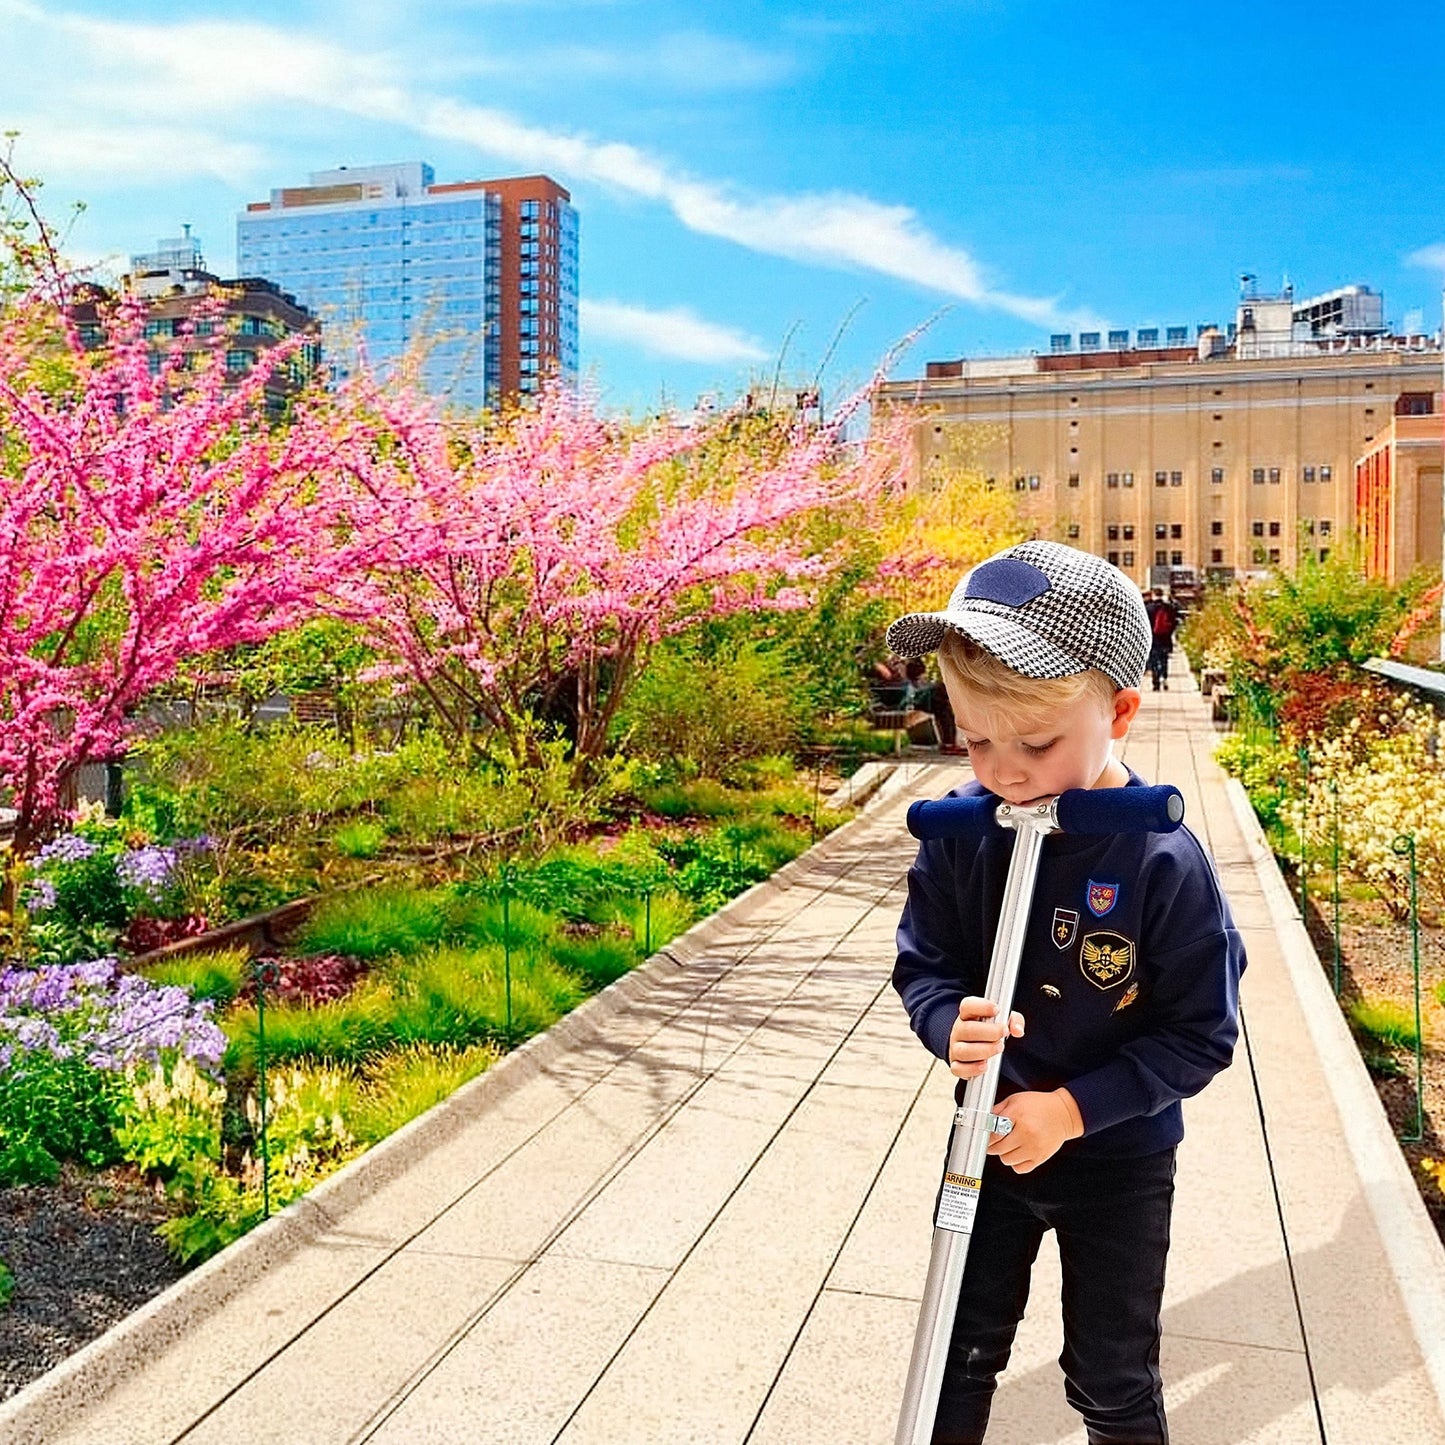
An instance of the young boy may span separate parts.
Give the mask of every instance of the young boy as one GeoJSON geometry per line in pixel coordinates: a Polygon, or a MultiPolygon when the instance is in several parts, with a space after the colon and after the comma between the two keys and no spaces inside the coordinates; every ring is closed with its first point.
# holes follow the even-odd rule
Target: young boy
{"type": "MultiPolygon", "coordinates": [[[[1061,1260],[1066,1397],[1086,1422],[1090,1445],[1164,1445],[1168,1438],[1159,1370],[1160,1314],[1182,1100],[1229,1064],[1237,1035],[1237,990],[1245,952],[1212,867],[1194,835],[1184,827],[1170,834],[1050,835],[1044,841],[1014,1003],[1006,1029],[983,993],[1013,839],[925,841],[911,870],[893,980],[917,1034],[963,1084],[1002,1050],[998,1113],[1014,1121],[1012,1132],[991,1141],[933,1436],[938,1445],[975,1445],[983,1439],[998,1374],[1007,1362],[1043,1231],[1056,1229],[1061,1260]]],[[[1143,785],[1112,753],[1138,712],[1151,631],[1138,588],[1103,560],[1057,543],[1033,541],[1008,549],[969,572],[943,612],[907,615],[890,626],[887,644],[904,657],[936,651],[976,779],[958,792],[1026,804],[1072,789],[1143,785]]]]}

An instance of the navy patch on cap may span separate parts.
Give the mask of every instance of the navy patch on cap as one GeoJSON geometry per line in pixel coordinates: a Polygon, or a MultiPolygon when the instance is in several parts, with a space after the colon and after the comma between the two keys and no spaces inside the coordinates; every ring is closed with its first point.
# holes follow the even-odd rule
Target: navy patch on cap
{"type": "Polygon", "coordinates": [[[1020,607],[1049,591],[1052,584],[1044,570],[1015,557],[1000,557],[984,562],[974,569],[967,580],[965,596],[1012,607],[1020,607]]]}

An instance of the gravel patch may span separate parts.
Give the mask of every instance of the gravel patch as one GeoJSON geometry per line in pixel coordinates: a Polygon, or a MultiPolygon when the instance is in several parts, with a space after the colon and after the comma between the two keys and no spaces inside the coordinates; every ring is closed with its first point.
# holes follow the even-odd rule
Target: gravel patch
{"type": "Polygon", "coordinates": [[[14,1292],[9,1304],[0,1308],[0,1400],[8,1398],[180,1278],[187,1270],[171,1257],[153,1230],[168,1215],[164,1203],[132,1172],[120,1169],[95,1173],[68,1170],[55,1185],[0,1189],[0,1257],[15,1278],[14,1292]]]}

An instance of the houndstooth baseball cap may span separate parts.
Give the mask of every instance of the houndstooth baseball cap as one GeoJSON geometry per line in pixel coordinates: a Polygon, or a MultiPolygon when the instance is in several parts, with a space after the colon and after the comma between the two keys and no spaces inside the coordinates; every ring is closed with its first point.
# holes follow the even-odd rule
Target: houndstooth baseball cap
{"type": "Polygon", "coordinates": [[[1120,687],[1138,686],[1151,643],[1151,629],[1140,591],[1120,570],[1098,557],[1053,541],[1029,541],[1003,551],[974,567],[957,586],[945,611],[909,614],[893,622],[886,632],[887,645],[900,656],[915,657],[938,649],[948,629],[963,633],[1020,674],[1040,679],[1063,677],[1094,669],[1102,671],[1120,687]]]}

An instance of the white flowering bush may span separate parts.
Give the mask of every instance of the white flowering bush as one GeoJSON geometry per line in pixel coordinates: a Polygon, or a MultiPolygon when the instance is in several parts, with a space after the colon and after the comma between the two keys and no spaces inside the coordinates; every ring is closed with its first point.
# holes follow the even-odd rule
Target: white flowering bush
{"type": "Polygon", "coordinates": [[[1307,791],[1294,793],[1281,805],[1280,819],[1305,841],[1305,870],[1321,871],[1331,866],[1337,817],[1341,867],[1373,887],[1396,919],[1408,917],[1410,902],[1410,863],[1408,852],[1396,852],[1396,840],[1407,834],[1415,838],[1421,915],[1439,917],[1445,910],[1445,758],[1441,758],[1445,724],[1430,710],[1416,706],[1402,709],[1393,734],[1365,736],[1357,719],[1336,734],[1318,738],[1311,749],[1307,791]]]}

